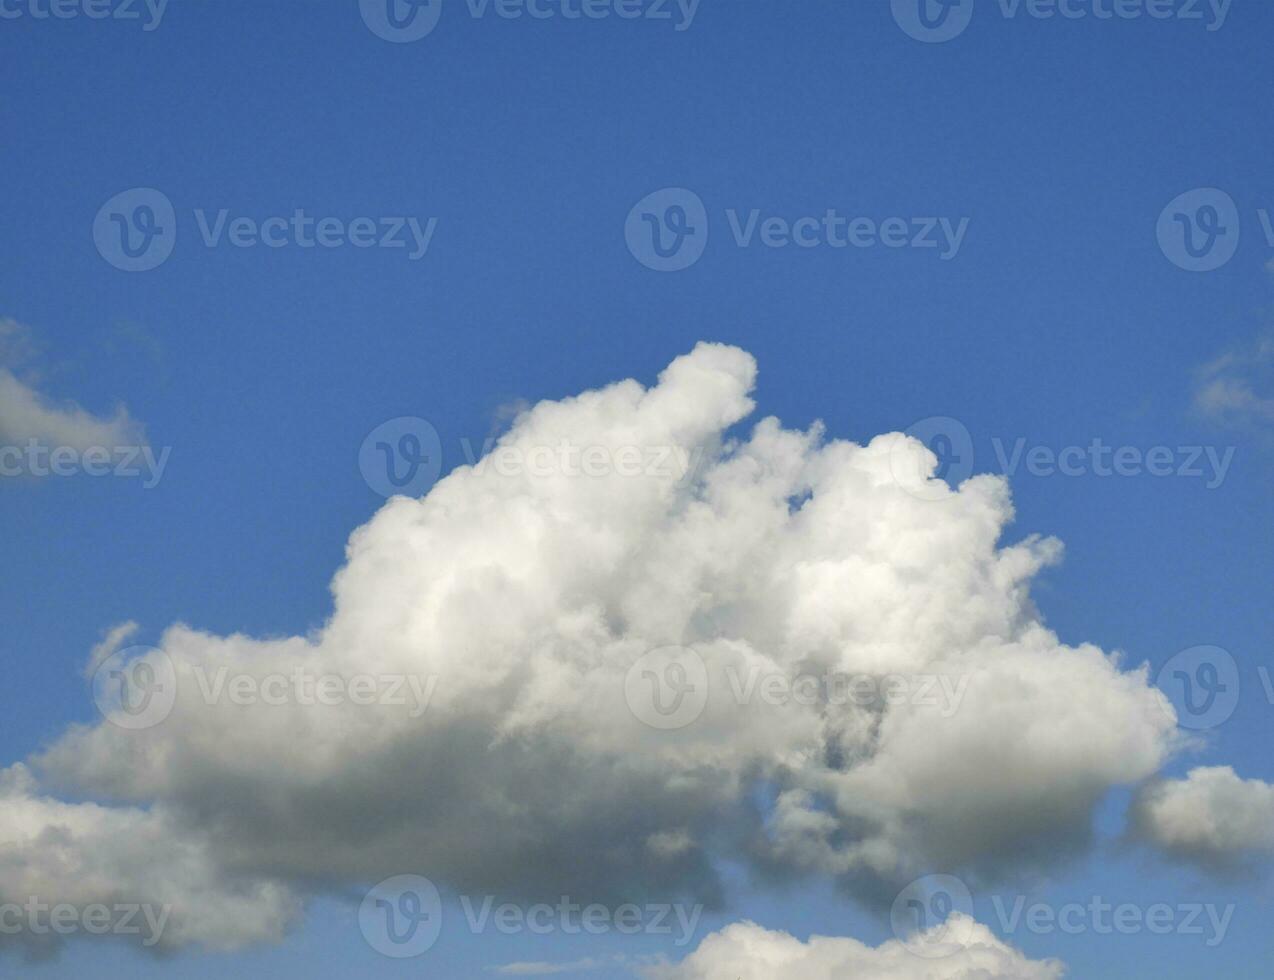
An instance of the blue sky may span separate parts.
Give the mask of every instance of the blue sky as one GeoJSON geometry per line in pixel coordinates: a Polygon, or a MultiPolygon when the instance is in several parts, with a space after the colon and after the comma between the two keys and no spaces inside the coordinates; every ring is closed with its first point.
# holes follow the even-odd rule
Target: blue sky
{"type": "MultiPolygon", "coordinates": [[[[1219,420],[1195,404],[1201,369],[1228,351],[1248,351],[1268,327],[1274,284],[1261,209],[1274,209],[1270,132],[1258,108],[1270,94],[1274,8],[1237,0],[1218,30],[1196,20],[1005,17],[999,4],[978,0],[969,28],[946,43],[921,43],[899,28],[888,4],[703,0],[690,19],[672,3],[669,20],[473,17],[462,0],[444,0],[438,26],[417,42],[391,43],[372,32],[355,2],[170,4],[160,20],[37,19],[28,0],[2,0],[22,16],[0,22],[0,163],[6,219],[0,226],[0,314],[29,327],[40,391],[106,416],[121,402],[171,456],[158,487],[127,479],[22,479],[0,489],[1,730],[7,766],[97,715],[81,670],[106,627],[135,619],[147,644],[175,621],[223,635],[297,636],[324,623],[348,535],[384,503],[359,474],[358,449],[372,428],[399,415],[427,418],[439,433],[444,473],[507,419],[507,408],[634,377],[645,383],[701,339],[737,344],[757,357],[760,412],[858,442],[936,416],[958,419],[970,431],[976,472],[1003,472],[996,448],[1014,446],[1235,447],[1219,486],[1205,477],[1012,474],[1017,517],[1008,538],[1051,533],[1066,542],[1066,559],[1036,580],[1035,603],[1065,642],[1089,641],[1157,668],[1182,649],[1209,643],[1232,653],[1243,685],[1233,716],[1167,771],[1230,764],[1245,778],[1274,779],[1268,748],[1272,709],[1257,668],[1274,666],[1269,589],[1274,566],[1274,444],[1268,419],[1219,420]],[[819,247],[738,245],[730,217],[822,217],[830,208],[848,217],[967,220],[958,248],[819,247]],[[357,217],[435,221],[427,249],[205,245],[195,212],[228,218],[357,217]],[[134,188],[156,188],[173,206],[177,231],[172,254],[150,271],[121,272],[95,246],[94,220],[109,198],[134,188]],[[1194,188],[1219,188],[1233,200],[1242,231],[1234,257],[1212,272],[1183,270],[1155,234],[1163,209],[1194,188]],[[652,271],[625,244],[633,205],[662,188],[684,188],[702,203],[708,236],[701,258],[677,272],[652,271]]],[[[1028,956],[1063,958],[1075,977],[1260,977],[1272,952],[1267,879],[1214,879],[1120,843],[1127,789],[1099,808],[1095,849],[1031,886],[1032,901],[1235,902],[1233,925],[1215,949],[1190,936],[1012,935],[1028,956]]],[[[283,945],[222,956],[149,957],[121,944],[72,943],[57,961],[19,969],[36,977],[213,977],[229,969],[282,976],[482,976],[499,963],[683,952],[656,937],[478,936],[448,931],[424,961],[391,962],[370,950],[357,929],[357,897],[324,897],[283,945]]],[[[742,917],[790,931],[888,939],[889,923],[815,879],[775,892],[740,873],[730,909],[706,915],[700,936],[742,917]]],[[[604,965],[579,976],[628,975],[604,965]]]]}

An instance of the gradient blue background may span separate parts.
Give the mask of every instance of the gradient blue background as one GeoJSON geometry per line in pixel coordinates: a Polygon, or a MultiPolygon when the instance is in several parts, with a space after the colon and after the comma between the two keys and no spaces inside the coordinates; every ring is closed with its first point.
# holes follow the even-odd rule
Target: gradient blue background
{"type": "MultiPolygon", "coordinates": [[[[704,1],[689,31],[661,22],[472,19],[458,0],[448,0],[436,32],[416,44],[390,45],[364,27],[356,2],[172,2],[158,31],[107,21],[0,21],[0,314],[31,325],[43,348],[47,391],[103,413],[122,400],[173,457],[158,489],[127,480],[58,479],[0,487],[0,731],[7,765],[95,712],[80,668],[105,626],[136,618],[147,643],[178,619],[215,632],[296,633],[322,623],[347,535],[379,506],[356,467],[362,437],[391,416],[423,415],[442,433],[446,469],[463,461],[459,439],[483,440],[501,404],[565,395],[628,375],[646,381],[700,338],[741,344],[760,360],[759,411],[861,440],[935,414],[959,417],[974,434],[979,470],[998,470],[991,438],[1051,445],[1237,445],[1235,463],[1219,490],[1185,478],[1015,477],[1018,519],[1010,534],[1055,533],[1067,543],[1066,563],[1045,573],[1035,595],[1049,623],[1068,641],[1090,640],[1157,667],[1184,646],[1218,643],[1239,660],[1245,684],[1238,710],[1204,751],[1173,766],[1232,763],[1241,775],[1272,779],[1270,708],[1255,672],[1270,662],[1274,451],[1260,433],[1216,430],[1189,412],[1197,367],[1267,325],[1274,284],[1255,208],[1274,208],[1270,120],[1274,6],[1237,0],[1222,31],[1183,22],[1005,19],[983,0],[967,33],[947,44],[921,45],[898,29],[885,2],[704,1]],[[402,251],[203,248],[189,215],[194,207],[251,215],[415,215],[440,219],[428,257],[411,263],[402,251]],[[755,208],[779,215],[969,216],[969,234],[953,262],[919,251],[733,248],[721,212],[755,208]],[[661,276],[639,265],[624,247],[624,217],[643,195],[671,184],[696,190],[716,222],[705,257],[688,271],[661,276]],[[1170,198],[1199,185],[1228,189],[1245,217],[1243,246],[1223,270],[1196,276],[1170,265],[1155,242],[1155,220],[1170,198]],[[184,223],[173,257],[147,274],[120,273],[96,253],[90,225],[109,196],[136,185],[163,189],[184,223]]],[[[1273,947],[1267,883],[1207,881],[1120,846],[1124,793],[1103,808],[1094,857],[1029,888],[1041,901],[1238,902],[1227,941],[1209,950],[1199,937],[1012,935],[1030,955],[1064,958],[1075,978],[1266,976],[1273,947]]],[[[395,964],[366,948],[351,904],[328,898],[282,947],[223,957],[152,959],[115,944],[73,944],[61,960],[38,967],[0,961],[0,973],[38,977],[481,976],[498,963],[676,951],[656,937],[505,937],[452,928],[424,960],[395,964]]],[[[705,918],[702,934],[740,916],[790,930],[886,938],[888,924],[815,883],[781,895],[743,886],[728,916],[705,918]]]]}

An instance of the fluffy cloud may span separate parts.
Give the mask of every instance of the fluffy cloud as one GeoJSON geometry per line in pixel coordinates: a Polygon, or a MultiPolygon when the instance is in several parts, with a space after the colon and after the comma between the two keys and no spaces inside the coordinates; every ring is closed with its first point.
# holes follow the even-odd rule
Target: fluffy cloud
{"type": "Polygon", "coordinates": [[[37,795],[35,783],[25,766],[17,765],[0,772],[0,906],[9,906],[0,918],[0,940],[23,943],[31,955],[49,951],[58,934],[49,932],[49,909],[26,912],[32,899],[47,906],[66,903],[82,910],[98,904],[123,923],[129,907],[140,907],[124,927],[147,947],[171,948],[194,942],[221,949],[280,938],[299,911],[299,902],[284,886],[258,878],[236,878],[219,868],[198,838],[181,833],[162,811],[65,803],[37,795]]]}
{"type": "Polygon", "coordinates": [[[890,940],[874,948],[849,938],[812,937],[807,944],[785,933],[770,931],[749,922],[736,924],[706,938],[697,950],[679,965],[646,970],[647,980],[771,980],[776,977],[799,976],[808,980],[839,980],[850,977],[862,980],[1056,980],[1063,976],[1063,966],[1055,961],[1032,961],[995,938],[989,929],[958,913],[933,931],[962,936],[958,947],[940,959],[928,959],[917,955],[899,940],[890,940]]]}
{"type": "MultiPolygon", "coordinates": [[[[174,681],[172,710],[161,724],[139,731],[108,723],[72,728],[33,763],[47,786],[120,807],[70,807],[47,817],[92,827],[113,819],[145,819],[202,870],[147,887],[174,900],[176,921],[202,921],[179,939],[234,942],[259,932],[259,908],[204,916],[233,903],[211,891],[227,881],[308,892],[414,871],[458,891],[536,900],[725,902],[716,860],[734,857],[776,876],[831,872],[856,893],[889,903],[900,884],[935,869],[984,876],[1059,860],[1088,837],[1093,807],[1111,787],[1152,777],[1175,746],[1174,712],[1145,674],[1091,645],[1068,646],[1042,624],[1028,594],[1032,577],[1061,551],[1054,540],[1000,541],[1013,512],[1004,479],[980,475],[954,490],[932,477],[938,462],[926,448],[898,433],[861,445],[785,428],[769,417],[742,433],[735,426],[753,410],[754,359],[736,348],[704,344],[672,363],[649,390],[631,379],[521,413],[489,458],[454,470],[423,499],[394,498],[350,538],[329,621],[310,636],[260,639],[172,626],[143,662],[152,676],[174,681]],[[629,674],[650,650],[679,646],[703,666],[702,713],[681,729],[663,730],[640,721],[629,674]],[[800,677],[892,679],[912,692],[904,697],[772,699],[747,694],[750,680],[800,677]],[[314,697],[317,682],[357,678],[371,678],[373,700],[314,697]],[[229,695],[239,683],[274,696],[248,703],[229,695]]],[[[38,826],[1,842],[0,894],[28,887],[9,870],[33,866],[38,826]]],[[[126,863],[136,856],[103,832],[96,860],[126,863]]],[[[270,891],[269,933],[288,917],[282,892],[270,891]]]]}
{"type": "Polygon", "coordinates": [[[1228,766],[1193,768],[1184,779],[1155,781],[1139,793],[1133,811],[1134,828],[1144,838],[1176,856],[1210,865],[1231,866],[1252,856],[1274,854],[1274,785],[1255,779],[1243,780],[1228,766]]]}

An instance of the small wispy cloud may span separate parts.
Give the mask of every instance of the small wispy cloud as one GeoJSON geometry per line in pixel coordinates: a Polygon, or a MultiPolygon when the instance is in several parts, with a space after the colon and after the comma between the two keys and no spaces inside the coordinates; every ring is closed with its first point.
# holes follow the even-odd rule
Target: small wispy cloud
{"type": "Polygon", "coordinates": [[[1227,351],[1203,366],[1198,373],[1194,395],[1194,405],[1197,411],[1213,421],[1232,425],[1274,422],[1274,331],[1268,331],[1249,344],[1227,351]]]}
{"type": "Polygon", "coordinates": [[[0,318],[0,445],[19,446],[33,441],[43,446],[64,447],[79,451],[97,447],[140,446],[146,444],[142,427],[122,406],[106,417],[95,415],[70,402],[57,402],[38,390],[30,372],[18,373],[32,357],[35,349],[30,330],[11,318],[0,318]]]}

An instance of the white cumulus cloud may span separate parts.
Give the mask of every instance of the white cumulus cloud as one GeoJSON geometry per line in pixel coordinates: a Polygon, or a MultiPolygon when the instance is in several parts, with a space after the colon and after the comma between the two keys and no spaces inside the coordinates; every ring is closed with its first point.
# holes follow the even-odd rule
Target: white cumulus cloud
{"type": "MultiPolygon", "coordinates": [[[[707,343],[669,365],[652,388],[631,380],[527,409],[487,459],[454,470],[421,499],[394,498],[350,538],[328,622],[308,636],[262,639],[170,626],[146,661],[154,676],[175,678],[172,711],[155,727],[133,731],[108,723],[73,727],[31,763],[46,789],[109,802],[109,807],[0,800],[0,814],[22,805],[25,829],[1,841],[0,893],[69,887],[73,878],[37,871],[40,824],[76,823],[65,860],[108,862],[130,889],[172,897],[180,940],[229,943],[272,934],[288,919],[291,896],[372,883],[391,874],[422,872],[448,889],[528,900],[624,902],[691,900],[718,907],[729,899],[715,868],[726,857],[784,876],[831,873],[852,892],[888,904],[902,883],[935,869],[987,877],[1062,860],[1088,840],[1094,806],[1112,786],[1138,784],[1156,773],[1177,744],[1173,710],[1145,674],[1090,644],[1068,645],[1044,625],[1030,598],[1031,578],[1061,552],[1052,539],[1001,540],[1014,515],[1005,479],[984,474],[950,490],[933,478],[936,458],[897,432],[858,445],[763,418],[745,431],[756,368],[748,353],[707,343]],[[628,674],[650,650],[676,645],[703,663],[702,712],[676,731],[647,726],[626,697],[628,674]],[[858,701],[825,695],[782,702],[739,694],[749,678],[812,677],[899,678],[915,696],[858,701]],[[152,861],[145,880],[123,874],[137,854],[106,829],[112,820],[141,821],[194,863],[181,872],[152,861]],[[301,681],[359,676],[385,697],[317,700],[301,681]],[[899,451],[924,460],[923,494],[895,478],[899,451]],[[225,694],[231,677],[276,696],[246,704],[225,694]],[[232,910],[238,890],[255,880],[259,900],[232,910]],[[494,466],[498,453],[552,465],[494,466]]],[[[121,627],[93,656],[100,662],[128,633],[121,627]]]]}
{"type": "Polygon", "coordinates": [[[779,977],[800,977],[804,980],[959,980],[1058,980],[1065,972],[1056,960],[1033,961],[996,938],[990,930],[957,912],[947,922],[934,927],[934,931],[961,935],[961,942],[940,958],[925,958],[895,939],[874,948],[850,938],[815,936],[805,943],[784,932],[770,931],[750,922],[736,923],[706,938],[695,952],[675,966],[656,967],[644,972],[648,980],[772,980],[779,977]]]}
{"type": "Polygon", "coordinates": [[[1256,855],[1274,855],[1274,786],[1259,779],[1241,779],[1230,766],[1194,767],[1184,779],[1155,781],[1139,793],[1134,806],[1134,827],[1144,838],[1177,856],[1207,864],[1230,865],[1256,855]]]}

